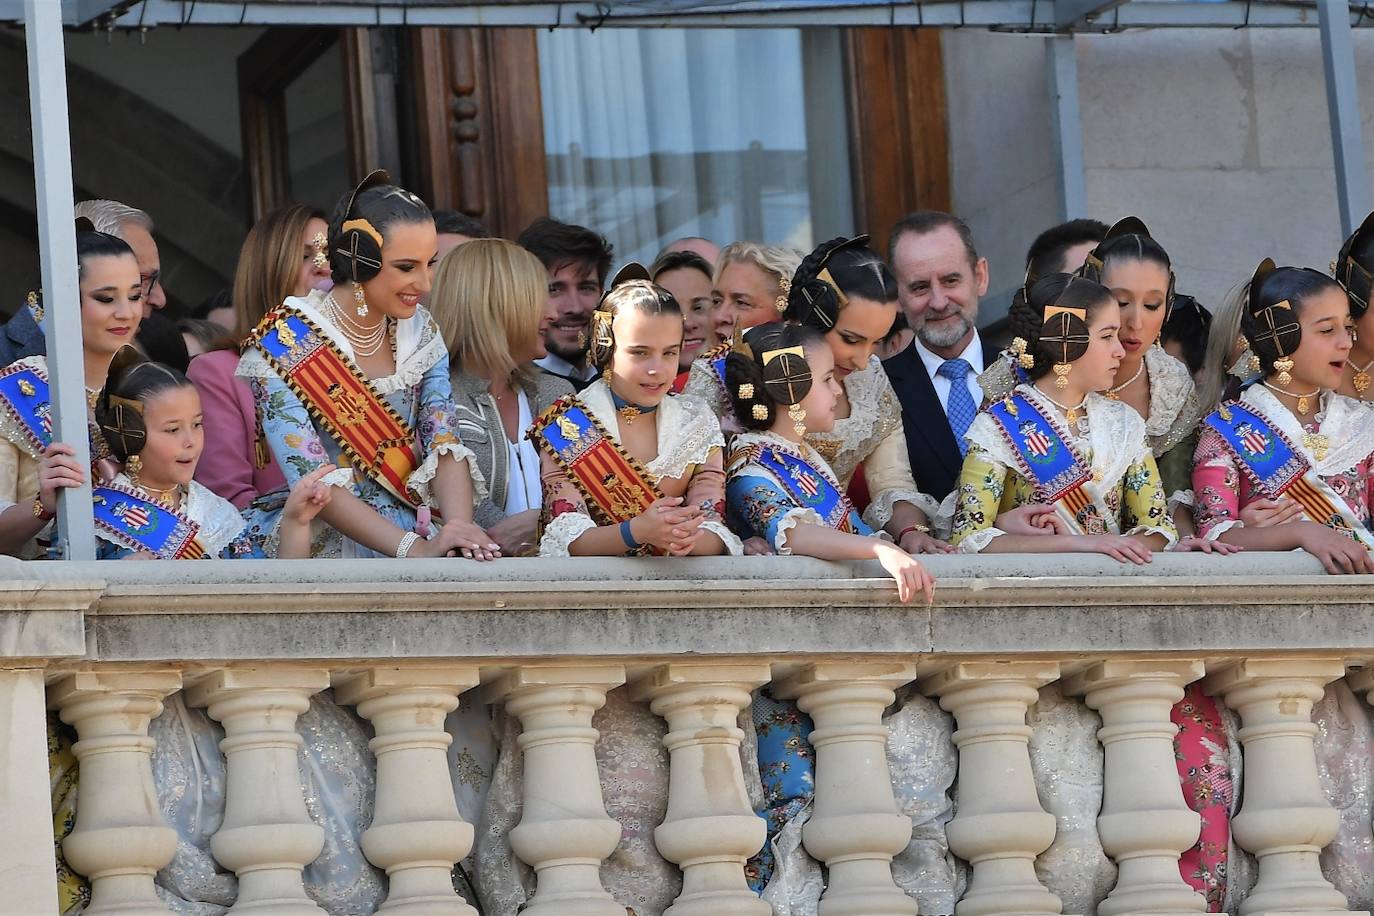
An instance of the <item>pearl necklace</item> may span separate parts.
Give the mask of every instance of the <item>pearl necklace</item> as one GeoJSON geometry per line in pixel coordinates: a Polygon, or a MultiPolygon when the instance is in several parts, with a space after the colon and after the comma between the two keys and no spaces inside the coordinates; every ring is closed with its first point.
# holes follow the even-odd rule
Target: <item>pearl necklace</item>
{"type": "Polygon", "coordinates": [[[1306,393],[1296,393],[1287,391],[1266,381],[1262,381],[1263,386],[1275,393],[1298,399],[1296,408],[1300,416],[1306,416],[1310,409],[1310,403],[1309,399],[1315,396],[1319,396],[1321,391],[1320,387],[1306,393]]]}
{"type": "MultiPolygon", "coordinates": [[[[1037,389],[1038,393],[1055,406],[1064,412],[1066,421],[1070,424],[1077,426],[1078,421],[1080,418],[1079,411],[1084,410],[1087,398],[1086,395],[1078,405],[1070,406],[1062,404],[1047,394],[1037,389]]],[[[1084,412],[1083,419],[1086,419],[1086,412],[1084,412]]]]}
{"type": "Polygon", "coordinates": [[[1135,383],[1145,371],[1145,362],[1143,357],[1135,374],[1128,380],[1120,385],[1108,389],[1104,394],[1109,398],[1113,400],[1120,400],[1120,393],[1135,383]]]}
{"type": "Polygon", "coordinates": [[[351,318],[339,307],[331,292],[325,299],[326,313],[347,338],[358,356],[369,357],[379,352],[386,341],[391,327],[390,319],[384,317],[381,322],[371,328],[364,328],[356,320],[351,318]]]}

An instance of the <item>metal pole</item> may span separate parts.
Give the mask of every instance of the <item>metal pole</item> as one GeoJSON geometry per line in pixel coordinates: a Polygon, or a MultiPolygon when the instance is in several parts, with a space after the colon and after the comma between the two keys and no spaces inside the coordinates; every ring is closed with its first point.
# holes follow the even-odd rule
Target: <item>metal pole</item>
{"type": "MultiPolygon", "coordinates": [[[[73,215],[73,192],[61,0],[25,0],[25,23],[41,267],[45,309],[44,326],[54,418],[54,439],[71,445],[81,466],[90,468],[80,316],[80,301],[73,215]]],[[[89,479],[83,488],[62,490],[58,505],[59,547],[67,559],[95,559],[95,540],[89,479]]]]}
{"type": "Polygon", "coordinates": [[[1063,220],[1086,216],[1087,208],[1084,175],[1083,142],[1079,103],[1077,63],[1074,35],[1055,35],[1047,39],[1049,56],[1048,65],[1049,88],[1052,101],[1052,130],[1058,156],[1060,187],[1060,215],[1063,220]]]}
{"type": "Polygon", "coordinates": [[[1338,199],[1343,236],[1349,236],[1362,221],[1369,208],[1369,190],[1364,158],[1361,115],[1356,77],[1349,7],[1347,0],[1318,0],[1319,24],[1338,199]]]}

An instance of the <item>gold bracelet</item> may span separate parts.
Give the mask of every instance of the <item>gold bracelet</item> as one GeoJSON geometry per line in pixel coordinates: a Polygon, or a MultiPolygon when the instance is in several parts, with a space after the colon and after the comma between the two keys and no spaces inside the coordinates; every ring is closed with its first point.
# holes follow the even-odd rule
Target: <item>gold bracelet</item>
{"type": "Polygon", "coordinates": [[[32,507],[33,516],[43,521],[50,521],[55,517],[55,513],[50,512],[42,505],[41,494],[35,497],[32,507]]]}

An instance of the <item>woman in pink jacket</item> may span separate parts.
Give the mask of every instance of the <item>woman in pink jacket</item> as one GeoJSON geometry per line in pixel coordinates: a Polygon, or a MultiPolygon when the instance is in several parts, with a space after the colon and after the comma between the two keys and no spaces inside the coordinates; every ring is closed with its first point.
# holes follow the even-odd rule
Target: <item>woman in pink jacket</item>
{"type": "MultiPolygon", "coordinates": [[[[262,495],[286,488],[284,476],[261,437],[252,394],[248,381],[234,377],[240,356],[236,344],[204,353],[193,360],[187,374],[200,391],[204,414],[205,448],[194,479],[241,510],[262,495]]],[[[233,342],[243,341],[267,311],[290,296],[305,296],[312,288],[328,288],[330,273],[324,240],[327,225],[323,212],[297,204],[268,214],[251,229],[241,249],[234,282],[233,303],[236,326],[231,329],[233,342]]]]}

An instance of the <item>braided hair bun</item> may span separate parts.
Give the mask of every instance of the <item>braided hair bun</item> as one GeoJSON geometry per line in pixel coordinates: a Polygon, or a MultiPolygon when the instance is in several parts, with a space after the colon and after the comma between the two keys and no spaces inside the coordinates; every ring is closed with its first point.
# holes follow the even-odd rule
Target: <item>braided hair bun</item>
{"type": "Polygon", "coordinates": [[[1241,317],[1241,330],[1266,375],[1272,372],[1276,361],[1292,355],[1301,344],[1302,330],[1299,320],[1299,310],[1308,299],[1332,289],[1348,292],[1330,276],[1311,268],[1297,267],[1276,267],[1272,259],[1266,258],[1260,263],[1251,279],[1246,302],[1241,317]]]}
{"type": "Polygon", "coordinates": [[[750,328],[744,335],[741,344],[726,357],[725,378],[732,408],[742,427],[748,430],[765,430],[772,426],[779,412],[804,400],[814,383],[804,352],[807,347],[825,344],[818,330],[804,326],[774,322],[750,328]]]}
{"type": "Polygon", "coordinates": [[[1349,298],[1351,317],[1359,320],[1369,308],[1371,293],[1374,289],[1374,213],[1371,213],[1354,233],[1345,241],[1334,263],[1333,270],[1336,279],[1345,290],[1349,298]]]}
{"type": "Polygon", "coordinates": [[[1089,324],[1093,312],[1114,301],[1109,291],[1097,282],[1068,274],[1058,273],[1049,275],[1033,283],[1026,295],[1015,299],[1009,317],[1013,336],[1026,342],[1026,353],[1035,360],[1026,370],[1030,379],[1037,379],[1049,373],[1054,365],[1077,361],[1087,352],[1089,345],[1089,324]],[[1052,316],[1046,321],[1047,310],[1052,316]]]}
{"type": "Polygon", "coordinates": [[[826,332],[835,326],[840,312],[851,296],[885,303],[898,301],[896,279],[880,256],[866,246],[870,236],[864,235],[850,239],[838,237],[823,243],[804,258],[792,279],[784,320],[795,322],[826,332]]]}

